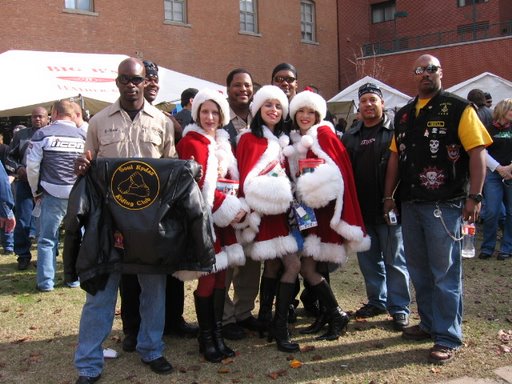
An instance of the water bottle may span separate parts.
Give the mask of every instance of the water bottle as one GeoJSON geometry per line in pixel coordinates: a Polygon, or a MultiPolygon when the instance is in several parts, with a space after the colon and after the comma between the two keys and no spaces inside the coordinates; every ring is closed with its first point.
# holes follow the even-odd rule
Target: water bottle
{"type": "Polygon", "coordinates": [[[474,223],[464,222],[462,226],[462,236],[463,234],[462,243],[462,247],[461,256],[464,258],[471,258],[475,257],[475,238],[476,228],[474,223]]]}

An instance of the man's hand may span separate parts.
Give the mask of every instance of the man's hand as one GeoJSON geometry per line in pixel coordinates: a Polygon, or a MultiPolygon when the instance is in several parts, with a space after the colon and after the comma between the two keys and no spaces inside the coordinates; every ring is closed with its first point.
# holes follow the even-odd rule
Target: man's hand
{"type": "Polygon", "coordinates": [[[496,170],[498,173],[504,180],[508,180],[512,179],[512,164],[505,166],[501,166],[496,167],[496,170]]]}
{"type": "Polygon", "coordinates": [[[462,215],[464,221],[468,221],[470,223],[476,222],[478,220],[481,207],[481,203],[478,203],[472,199],[468,198],[465,202],[463,209],[462,215]]]}
{"type": "Polygon", "coordinates": [[[91,151],[87,150],[86,153],[79,157],[75,159],[74,166],[74,173],[78,176],[84,176],[87,172],[90,167],[90,161],[92,160],[92,156],[91,151]]]}
{"type": "Polygon", "coordinates": [[[9,233],[13,232],[14,229],[16,224],[16,221],[14,216],[10,217],[12,218],[0,218],[0,228],[5,229],[3,230],[7,233],[9,233]]]}
{"type": "Polygon", "coordinates": [[[235,224],[239,223],[243,220],[247,213],[244,209],[240,209],[240,210],[230,224],[235,224]]]}

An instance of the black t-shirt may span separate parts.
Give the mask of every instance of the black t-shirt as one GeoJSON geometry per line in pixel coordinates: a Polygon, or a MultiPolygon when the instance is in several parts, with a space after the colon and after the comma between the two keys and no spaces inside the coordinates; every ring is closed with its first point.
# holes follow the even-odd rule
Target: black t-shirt
{"type": "Polygon", "coordinates": [[[355,181],[360,207],[364,221],[368,223],[374,223],[377,216],[381,214],[381,203],[376,192],[379,187],[376,172],[376,167],[380,160],[375,158],[376,154],[375,144],[377,135],[381,127],[380,123],[376,126],[368,128],[363,126],[360,131],[360,142],[358,150],[353,157],[355,160],[353,163],[355,181]]]}

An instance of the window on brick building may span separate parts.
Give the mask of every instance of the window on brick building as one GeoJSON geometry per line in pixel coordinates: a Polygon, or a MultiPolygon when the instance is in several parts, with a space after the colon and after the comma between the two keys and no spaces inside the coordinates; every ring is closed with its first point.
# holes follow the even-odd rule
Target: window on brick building
{"type": "Polygon", "coordinates": [[[309,42],[316,42],[316,14],[315,3],[310,0],[301,0],[301,31],[302,41],[309,42]]]}
{"type": "Polygon", "coordinates": [[[488,2],[488,0],[457,0],[457,3],[458,7],[462,7],[471,5],[475,4],[484,3],[488,2]]]}
{"type": "Polygon", "coordinates": [[[94,11],[93,0],[65,0],[65,7],[66,9],[70,9],[93,12],[94,11]]]}
{"type": "Polygon", "coordinates": [[[371,5],[372,23],[379,23],[394,20],[395,18],[396,2],[394,1],[388,1],[371,5]]]}
{"type": "Polygon", "coordinates": [[[186,0],[164,0],[164,16],[165,20],[178,23],[187,23],[186,4],[186,0]]]}
{"type": "Polygon", "coordinates": [[[240,32],[258,33],[257,16],[257,0],[240,0],[240,32]]]}

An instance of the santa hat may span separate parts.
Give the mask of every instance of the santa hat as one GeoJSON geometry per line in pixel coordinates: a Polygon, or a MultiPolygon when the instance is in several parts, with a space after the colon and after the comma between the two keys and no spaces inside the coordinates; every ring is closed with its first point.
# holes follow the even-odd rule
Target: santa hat
{"type": "Polygon", "coordinates": [[[218,91],[210,89],[201,89],[195,96],[192,103],[192,117],[195,122],[199,122],[199,111],[200,107],[205,101],[210,100],[214,102],[219,106],[223,116],[223,120],[219,123],[223,126],[227,125],[230,121],[230,108],[227,99],[218,91]]]}
{"type": "Polygon", "coordinates": [[[267,100],[278,100],[282,107],[283,113],[283,119],[285,119],[288,114],[288,99],[284,92],[278,87],[273,85],[265,85],[257,91],[253,98],[253,100],[250,107],[252,115],[255,116],[258,111],[267,100]]]}
{"type": "Polygon", "coordinates": [[[324,98],[318,94],[308,90],[296,94],[290,103],[290,117],[295,120],[295,115],[297,111],[301,108],[306,107],[310,108],[316,111],[320,116],[320,121],[324,120],[326,113],[327,109],[326,102],[324,98]]]}

